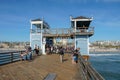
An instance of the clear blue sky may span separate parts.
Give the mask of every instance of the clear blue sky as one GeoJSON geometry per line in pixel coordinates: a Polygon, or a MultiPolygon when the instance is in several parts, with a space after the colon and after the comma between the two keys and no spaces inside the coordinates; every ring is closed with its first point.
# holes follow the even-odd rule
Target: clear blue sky
{"type": "Polygon", "coordinates": [[[0,0],[0,41],[29,41],[30,22],[30,19],[42,18],[43,16],[45,20],[52,28],[57,27],[70,27],[70,20],[69,18],[71,14],[73,17],[82,16],[90,17],[94,17],[94,19],[90,25],[95,27],[95,33],[90,39],[90,41],[105,40],[120,40],[120,0],[0,0]]]}

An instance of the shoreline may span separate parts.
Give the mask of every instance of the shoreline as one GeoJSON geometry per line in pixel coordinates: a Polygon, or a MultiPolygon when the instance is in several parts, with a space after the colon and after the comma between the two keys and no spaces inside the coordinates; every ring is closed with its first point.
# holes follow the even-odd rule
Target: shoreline
{"type": "Polygon", "coordinates": [[[23,48],[0,48],[0,50],[26,50],[23,48]]]}
{"type": "Polygon", "coordinates": [[[120,50],[118,49],[90,49],[89,52],[120,52],[120,50]]]}
{"type": "MultiPolygon", "coordinates": [[[[120,52],[120,49],[89,49],[89,52],[120,52]]],[[[26,49],[20,48],[0,48],[0,52],[3,51],[21,51],[26,49]]]]}
{"type": "Polygon", "coordinates": [[[20,49],[16,48],[0,48],[0,53],[7,52],[20,51],[24,51],[26,49],[21,48],[23,49],[19,48],[20,49]]]}

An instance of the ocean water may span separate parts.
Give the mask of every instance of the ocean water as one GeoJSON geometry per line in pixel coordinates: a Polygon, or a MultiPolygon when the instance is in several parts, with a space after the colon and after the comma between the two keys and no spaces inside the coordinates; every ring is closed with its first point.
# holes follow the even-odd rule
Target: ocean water
{"type": "Polygon", "coordinates": [[[92,65],[105,79],[106,80],[120,80],[120,52],[91,52],[90,55],[90,61],[92,65]]]}

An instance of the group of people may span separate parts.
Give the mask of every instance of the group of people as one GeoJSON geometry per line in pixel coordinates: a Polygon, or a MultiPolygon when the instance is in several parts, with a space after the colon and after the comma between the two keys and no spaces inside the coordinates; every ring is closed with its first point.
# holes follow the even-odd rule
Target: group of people
{"type": "MultiPolygon", "coordinates": [[[[74,64],[78,63],[78,56],[80,52],[79,53],[80,48],[78,48],[72,51],[72,53],[71,58],[72,56],[72,64],[74,64]]],[[[60,52],[59,50],[60,58],[60,62],[63,62],[64,50],[64,48],[62,47],[60,47],[60,52]]]]}
{"type": "Polygon", "coordinates": [[[33,54],[32,54],[34,51],[35,55],[37,55],[38,57],[39,53],[39,46],[36,46],[34,50],[33,51],[32,53],[32,48],[30,46],[26,48],[25,52],[21,53],[21,55],[20,55],[22,60],[32,60],[33,58],[33,54]]]}
{"type": "Polygon", "coordinates": [[[59,51],[60,47],[58,46],[52,46],[46,45],[45,49],[46,47],[46,51],[44,51],[48,54],[54,54],[52,53],[56,54],[60,52],[59,51]]]}
{"type": "MultiPolygon", "coordinates": [[[[27,47],[25,52],[21,54],[21,59],[24,60],[32,60],[32,50],[30,46],[28,47],[27,47]]],[[[74,64],[78,63],[78,56],[80,48],[77,48],[77,49],[70,51],[72,52],[71,56],[72,60],[72,64],[74,64]]],[[[59,48],[60,62],[62,63],[64,59],[63,60],[64,55],[65,51],[64,53],[65,49],[62,47],[59,48]]],[[[35,47],[34,51],[38,57],[39,53],[39,46],[37,47],[35,47]]]]}
{"type": "Polygon", "coordinates": [[[26,48],[25,52],[24,52],[20,55],[22,60],[32,60],[32,50],[30,46],[26,48]]]}

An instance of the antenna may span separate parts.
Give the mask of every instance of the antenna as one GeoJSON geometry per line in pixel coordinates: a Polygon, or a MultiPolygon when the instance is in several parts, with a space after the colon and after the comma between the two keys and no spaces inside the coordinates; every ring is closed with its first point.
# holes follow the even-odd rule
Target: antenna
{"type": "Polygon", "coordinates": [[[70,21],[72,19],[72,15],[70,15],[70,21]]]}

